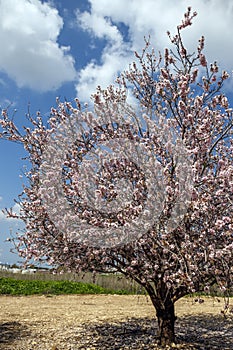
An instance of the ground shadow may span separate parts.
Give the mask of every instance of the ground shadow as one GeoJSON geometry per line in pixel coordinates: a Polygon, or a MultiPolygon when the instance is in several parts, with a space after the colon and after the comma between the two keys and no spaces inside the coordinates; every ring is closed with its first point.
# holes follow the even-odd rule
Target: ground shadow
{"type": "Polygon", "coordinates": [[[90,324],[89,325],[83,324],[83,336],[81,343],[77,349],[83,350],[91,346],[97,350],[104,349],[108,350],[129,349],[146,349],[144,350],[151,349],[151,345],[152,343],[156,344],[156,321],[151,319],[143,318],[129,318],[127,322],[122,322],[90,324]]]}
{"type": "Polygon", "coordinates": [[[196,349],[215,350],[233,350],[233,317],[225,317],[221,315],[197,315],[187,316],[180,318],[177,322],[176,330],[177,334],[177,339],[181,342],[186,342],[190,343],[194,345],[196,349]]]}
{"type": "Polygon", "coordinates": [[[7,322],[3,323],[0,323],[0,349],[4,349],[4,344],[7,345],[11,344],[13,342],[17,339],[27,335],[27,327],[18,322],[7,322]]]}
{"type": "MultiPolygon", "coordinates": [[[[158,349],[156,336],[157,330],[157,321],[146,318],[131,318],[126,322],[121,322],[85,325],[82,341],[79,345],[78,349],[85,349],[90,346],[96,349],[106,349],[111,350],[130,349],[141,350],[158,349]]],[[[217,316],[199,315],[197,316],[189,316],[183,317],[177,320],[176,329],[177,340],[179,349],[206,350],[233,350],[233,318],[224,319],[221,315],[217,316]]]]}

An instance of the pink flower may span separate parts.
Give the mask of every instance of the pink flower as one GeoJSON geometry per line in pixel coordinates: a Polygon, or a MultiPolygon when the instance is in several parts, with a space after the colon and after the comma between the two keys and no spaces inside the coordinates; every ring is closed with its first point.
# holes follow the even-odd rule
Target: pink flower
{"type": "Polygon", "coordinates": [[[207,67],[207,63],[206,58],[204,54],[200,54],[199,57],[200,63],[203,67],[207,67]]]}

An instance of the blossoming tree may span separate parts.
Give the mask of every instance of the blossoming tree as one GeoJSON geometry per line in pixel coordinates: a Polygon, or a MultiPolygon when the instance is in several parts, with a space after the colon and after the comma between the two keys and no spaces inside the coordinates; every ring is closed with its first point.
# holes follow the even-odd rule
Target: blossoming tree
{"type": "MultiPolygon", "coordinates": [[[[165,49],[164,56],[155,54],[148,40],[142,54],[135,53],[137,63],[133,62],[128,71],[122,73],[118,80],[119,86],[102,90],[100,86],[93,96],[94,110],[82,109],[77,98],[74,108],[71,103],[58,103],[57,108],[52,108],[50,117],[47,121],[39,114],[34,118],[29,117],[33,127],[26,127],[22,133],[10,118],[7,111],[3,111],[0,123],[2,128],[1,137],[22,143],[29,156],[31,168],[26,175],[27,180],[19,199],[21,210],[20,218],[25,222],[25,232],[18,232],[15,243],[20,255],[27,259],[45,260],[51,264],[77,271],[93,271],[120,272],[134,280],[144,287],[150,297],[158,319],[158,338],[161,345],[170,344],[175,341],[175,302],[184,296],[194,292],[207,290],[216,283],[223,291],[232,287],[233,267],[232,203],[233,197],[233,169],[232,110],[225,95],[221,91],[224,82],[229,76],[224,70],[221,74],[217,63],[208,64],[204,52],[204,37],[200,38],[196,53],[190,54],[181,37],[182,30],[190,25],[195,15],[189,7],[175,36],[168,34],[174,50],[165,49]],[[134,107],[127,104],[128,87],[134,96],[134,107]]],[[[9,210],[7,215],[15,215],[9,210]]]]}

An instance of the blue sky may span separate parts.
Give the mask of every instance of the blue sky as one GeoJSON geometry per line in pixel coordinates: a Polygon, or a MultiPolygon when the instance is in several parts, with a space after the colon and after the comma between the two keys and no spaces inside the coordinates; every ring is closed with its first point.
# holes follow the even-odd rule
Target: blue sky
{"type": "MultiPolygon", "coordinates": [[[[184,33],[185,43],[191,50],[195,48],[196,43],[203,33],[206,38],[206,52],[209,63],[217,59],[222,68],[232,72],[233,66],[233,4],[231,0],[181,0],[177,1],[171,0],[58,0],[49,1],[28,0],[0,0],[0,40],[1,44],[0,61],[0,107],[5,108],[10,105],[9,113],[15,114],[14,118],[19,127],[25,124],[25,114],[30,106],[31,114],[35,114],[39,109],[44,116],[49,115],[50,108],[55,105],[55,100],[58,95],[62,99],[73,100],[77,95],[81,101],[88,101],[90,94],[94,92],[97,85],[106,86],[113,83],[119,72],[127,68],[129,64],[133,59],[133,51],[143,48],[143,37],[150,35],[154,47],[161,50],[169,44],[166,33],[167,30],[174,32],[176,26],[180,21],[184,12],[189,4],[199,14],[191,28],[184,33]]],[[[25,162],[20,159],[24,156],[23,148],[19,145],[0,140],[0,209],[15,206],[14,200],[22,190],[22,180],[20,176],[23,171],[25,162]]],[[[19,260],[18,256],[9,252],[11,245],[4,240],[21,224],[16,220],[8,220],[0,213],[0,261],[12,264],[19,260]]],[[[230,94],[232,82],[226,88],[226,92],[230,94]]]]}

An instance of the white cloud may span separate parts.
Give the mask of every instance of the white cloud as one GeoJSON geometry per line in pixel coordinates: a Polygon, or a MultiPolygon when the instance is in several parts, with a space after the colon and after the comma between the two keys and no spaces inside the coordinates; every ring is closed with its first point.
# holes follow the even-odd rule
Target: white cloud
{"type": "Polygon", "coordinates": [[[99,38],[105,38],[115,43],[116,43],[120,44],[123,40],[122,36],[119,31],[117,27],[111,23],[110,19],[104,17],[95,13],[90,13],[86,11],[82,13],[81,14],[78,10],[76,14],[76,15],[79,25],[84,29],[89,31],[99,38]]]}
{"type": "Polygon", "coordinates": [[[78,83],[76,87],[78,95],[82,98],[88,99],[89,94],[93,92],[98,84],[105,87],[112,82],[113,84],[119,70],[124,70],[132,60],[132,52],[135,50],[139,51],[143,48],[144,42],[144,36],[151,35],[151,41],[155,49],[162,50],[169,45],[169,41],[166,32],[175,33],[176,27],[180,23],[184,13],[189,5],[192,6],[193,11],[197,11],[198,15],[193,21],[193,26],[183,31],[184,41],[187,47],[192,51],[196,48],[198,40],[203,34],[206,39],[206,49],[207,57],[211,62],[217,60],[223,69],[233,70],[233,63],[231,58],[233,55],[233,29],[232,25],[233,11],[233,4],[231,0],[220,1],[218,0],[189,0],[189,3],[185,0],[176,1],[172,0],[146,0],[142,1],[136,0],[89,0],[91,7],[90,12],[81,13],[77,11],[77,24],[92,34],[93,38],[103,38],[107,42],[102,52],[101,61],[98,65],[95,61],[89,62],[80,73],[78,83]],[[128,39],[124,42],[119,25],[123,23],[128,29],[128,39]]]}
{"type": "Polygon", "coordinates": [[[37,0],[11,0],[3,1],[0,1],[0,39],[1,45],[0,66],[0,70],[5,72],[11,78],[16,82],[19,87],[28,87],[40,91],[46,91],[57,88],[64,82],[74,80],[76,75],[73,58],[69,53],[69,47],[60,47],[57,41],[59,34],[63,26],[63,21],[55,8],[51,7],[48,3],[37,0]]]}
{"type": "Polygon", "coordinates": [[[117,73],[120,73],[123,69],[127,67],[129,62],[129,57],[126,46],[126,51],[123,50],[123,48],[112,46],[113,47],[108,47],[103,51],[101,60],[101,64],[96,64],[94,60],[81,70],[79,74],[79,81],[76,87],[79,98],[88,102],[91,93],[93,93],[98,85],[105,87],[113,84],[117,76],[117,73]]]}
{"type": "MultiPolygon", "coordinates": [[[[8,218],[5,214],[5,212],[4,214],[1,208],[0,211],[0,221],[1,225],[3,223],[15,223],[20,221],[20,219],[14,218],[8,218]]],[[[16,215],[18,215],[20,212],[20,205],[16,203],[12,208],[12,213],[16,215]]]]}
{"type": "Polygon", "coordinates": [[[79,99],[88,101],[91,93],[93,93],[98,85],[108,86],[113,83],[116,78],[117,72],[121,72],[129,62],[129,55],[131,55],[128,46],[124,41],[123,37],[116,25],[111,22],[110,18],[106,18],[101,13],[99,14],[94,12],[90,13],[86,11],[81,13],[77,10],[76,16],[78,25],[89,32],[96,38],[102,39],[106,39],[106,46],[103,51],[101,57],[101,63],[97,64],[94,59],[86,65],[79,73],[78,83],[76,87],[79,99]]]}

